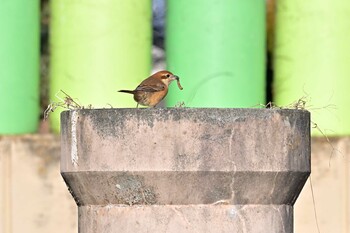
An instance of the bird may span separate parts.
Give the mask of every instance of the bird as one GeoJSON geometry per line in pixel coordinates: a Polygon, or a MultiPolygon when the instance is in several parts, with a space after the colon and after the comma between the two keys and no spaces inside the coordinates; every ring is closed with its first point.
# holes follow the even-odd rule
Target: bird
{"type": "Polygon", "coordinates": [[[177,83],[180,90],[183,89],[179,81],[179,77],[170,72],[171,71],[163,70],[155,73],[143,81],[137,86],[135,90],[119,90],[118,92],[133,94],[134,99],[137,103],[136,109],[139,104],[145,106],[154,107],[167,95],[168,91],[168,87],[172,81],[177,80],[177,83]]]}

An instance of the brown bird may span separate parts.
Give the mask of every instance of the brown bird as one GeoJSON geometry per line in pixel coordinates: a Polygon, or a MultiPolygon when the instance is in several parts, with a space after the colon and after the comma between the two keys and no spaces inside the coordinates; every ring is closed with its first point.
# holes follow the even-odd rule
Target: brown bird
{"type": "Polygon", "coordinates": [[[179,81],[179,77],[175,75],[168,71],[164,71],[157,72],[149,77],[143,81],[141,83],[135,90],[119,90],[119,92],[129,93],[134,95],[134,99],[137,103],[137,108],[139,104],[146,106],[154,107],[166,96],[168,91],[168,87],[172,81],[177,80],[178,87],[182,90],[182,88],[179,81]]]}

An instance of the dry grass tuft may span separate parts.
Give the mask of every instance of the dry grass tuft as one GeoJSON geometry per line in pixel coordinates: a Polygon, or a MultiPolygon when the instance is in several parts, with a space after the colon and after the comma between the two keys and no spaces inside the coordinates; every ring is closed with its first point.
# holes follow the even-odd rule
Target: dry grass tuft
{"type": "Polygon", "coordinates": [[[65,92],[62,90],[61,90],[54,96],[60,101],[50,103],[44,112],[44,120],[48,119],[50,113],[54,112],[56,109],[60,107],[68,110],[81,109],[91,109],[93,108],[91,104],[86,107],[85,107],[77,102],[77,101],[65,92]]]}

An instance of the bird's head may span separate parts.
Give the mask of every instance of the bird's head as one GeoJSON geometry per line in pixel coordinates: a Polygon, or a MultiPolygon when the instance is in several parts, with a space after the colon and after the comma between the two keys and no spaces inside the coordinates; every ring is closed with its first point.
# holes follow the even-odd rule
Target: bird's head
{"type": "Polygon", "coordinates": [[[164,84],[169,85],[172,81],[177,80],[179,80],[179,77],[175,75],[168,71],[163,70],[163,71],[156,72],[156,73],[151,76],[154,77],[162,81],[164,84]]]}

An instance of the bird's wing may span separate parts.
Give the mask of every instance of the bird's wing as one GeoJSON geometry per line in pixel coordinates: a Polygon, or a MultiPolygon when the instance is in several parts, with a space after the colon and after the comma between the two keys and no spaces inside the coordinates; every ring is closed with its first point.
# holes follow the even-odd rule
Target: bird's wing
{"type": "Polygon", "coordinates": [[[134,90],[137,91],[154,92],[163,91],[166,87],[166,85],[164,83],[160,82],[153,82],[155,83],[144,84],[142,83],[134,90]]]}

